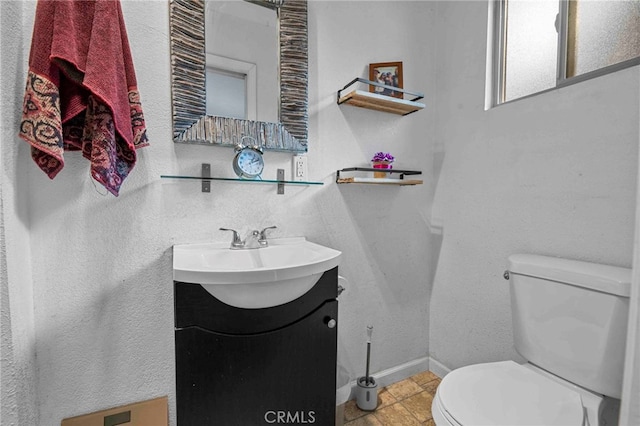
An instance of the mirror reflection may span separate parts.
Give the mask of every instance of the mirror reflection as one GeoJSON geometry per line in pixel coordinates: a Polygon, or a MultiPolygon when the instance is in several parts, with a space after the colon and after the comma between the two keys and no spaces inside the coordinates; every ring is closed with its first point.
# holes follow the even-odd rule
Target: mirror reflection
{"type": "Polygon", "coordinates": [[[276,10],[259,4],[240,0],[205,0],[206,94],[207,103],[206,114],[210,115],[271,122],[279,122],[278,109],[279,90],[278,67],[278,19],[276,10]]]}
{"type": "Polygon", "coordinates": [[[218,145],[234,147],[243,137],[251,137],[265,150],[293,152],[306,152],[308,148],[308,65],[307,0],[193,0],[170,0],[170,12],[173,126],[175,143],[218,145]],[[245,51],[248,45],[252,47],[251,54],[245,51]]]}

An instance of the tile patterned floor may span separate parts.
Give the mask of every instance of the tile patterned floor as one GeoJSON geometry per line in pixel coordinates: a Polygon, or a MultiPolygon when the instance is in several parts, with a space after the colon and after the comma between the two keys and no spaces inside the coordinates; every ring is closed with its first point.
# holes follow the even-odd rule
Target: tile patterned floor
{"type": "Polygon", "coordinates": [[[348,401],[344,408],[344,426],[434,426],[431,410],[431,404],[437,388],[441,380],[433,373],[427,371],[414,375],[409,378],[386,387],[378,392],[378,408],[372,412],[359,410],[355,400],[348,401]]]}

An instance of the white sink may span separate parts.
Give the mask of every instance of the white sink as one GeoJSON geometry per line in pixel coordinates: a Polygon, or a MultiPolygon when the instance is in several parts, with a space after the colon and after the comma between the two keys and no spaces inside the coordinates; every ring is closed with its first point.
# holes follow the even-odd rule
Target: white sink
{"type": "Polygon", "coordinates": [[[221,301],[229,305],[241,308],[255,309],[276,306],[289,302],[301,296],[311,289],[324,272],[338,266],[342,252],[307,241],[304,237],[271,239],[267,248],[231,250],[228,243],[180,244],[173,247],[173,277],[175,281],[200,284],[210,293],[221,301]]]}

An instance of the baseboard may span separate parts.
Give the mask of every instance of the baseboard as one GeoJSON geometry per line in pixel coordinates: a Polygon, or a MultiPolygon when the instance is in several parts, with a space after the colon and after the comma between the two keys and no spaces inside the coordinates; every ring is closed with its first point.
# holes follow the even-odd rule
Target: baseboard
{"type": "Polygon", "coordinates": [[[429,358],[429,370],[438,376],[438,377],[443,378],[450,372],[451,372],[451,369],[447,367],[438,361],[433,358],[429,358]]]}
{"type": "Polygon", "coordinates": [[[429,370],[429,357],[424,357],[384,370],[374,374],[373,376],[378,384],[378,389],[405,379],[411,376],[424,371],[429,370]]]}
{"type": "MultiPolygon", "coordinates": [[[[426,357],[413,360],[405,363],[373,374],[372,375],[378,385],[378,389],[403,380],[416,374],[430,369],[430,357],[426,357]]],[[[355,380],[349,383],[350,389],[347,399],[345,399],[347,393],[345,388],[343,392],[338,392],[337,404],[340,405],[348,400],[355,399],[355,391],[357,384],[355,380]]]]}

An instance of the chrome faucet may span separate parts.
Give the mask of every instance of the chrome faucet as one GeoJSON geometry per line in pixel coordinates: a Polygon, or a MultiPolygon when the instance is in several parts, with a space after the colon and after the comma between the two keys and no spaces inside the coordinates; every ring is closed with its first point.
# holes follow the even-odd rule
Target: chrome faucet
{"type": "Polygon", "coordinates": [[[244,244],[244,248],[247,249],[251,249],[260,248],[261,244],[259,243],[260,231],[256,230],[254,230],[249,233],[245,239],[244,244]]]}
{"type": "Polygon", "coordinates": [[[261,247],[268,247],[268,243],[266,233],[267,230],[271,229],[275,229],[278,227],[274,226],[270,226],[263,229],[260,233],[260,235],[258,241],[261,247]]]}
{"type": "Polygon", "coordinates": [[[245,242],[241,240],[241,239],[237,231],[232,229],[224,228],[221,227],[220,230],[225,231],[231,231],[233,234],[232,241],[230,247],[230,249],[240,249],[244,248],[245,242]]]}
{"type": "Polygon", "coordinates": [[[272,226],[265,228],[261,231],[255,230],[251,231],[244,240],[241,239],[238,232],[235,230],[227,228],[219,228],[220,230],[225,231],[229,231],[233,233],[232,241],[230,245],[230,249],[252,249],[257,248],[268,247],[268,243],[266,235],[266,231],[270,229],[275,229],[277,226],[272,226]]]}

